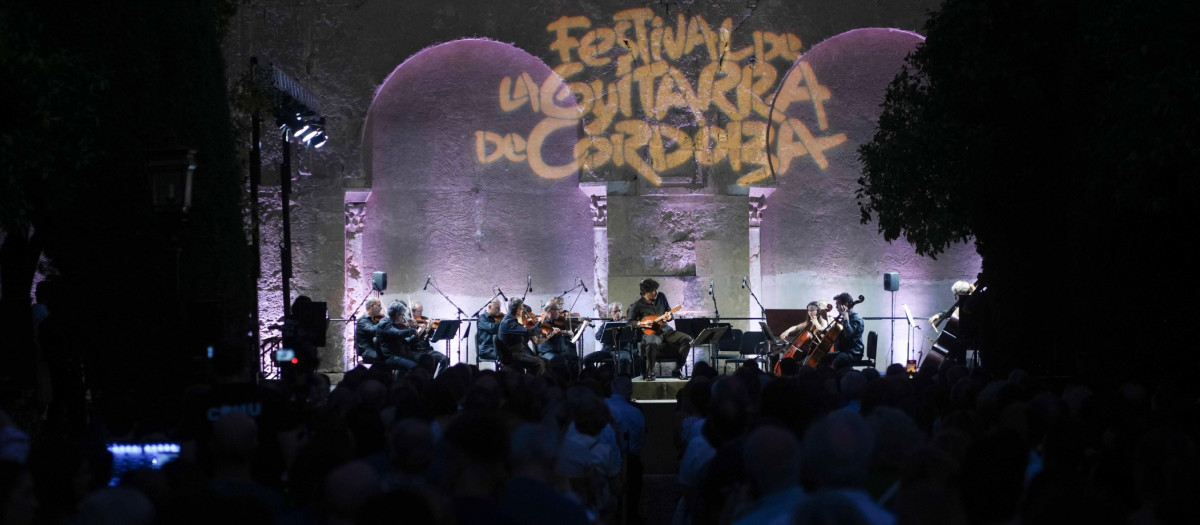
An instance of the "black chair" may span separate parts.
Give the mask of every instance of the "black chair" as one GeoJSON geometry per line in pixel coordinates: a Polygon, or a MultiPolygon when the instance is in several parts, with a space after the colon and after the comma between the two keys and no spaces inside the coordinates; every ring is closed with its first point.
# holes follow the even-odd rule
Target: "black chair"
{"type": "Polygon", "coordinates": [[[851,366],[858,367],[866,367],[875,368],[876,364],[878,337],[877,333],[871,330],[868,334],[864,357],[859,359],[851,364],[851,366]]]}
{"type": "Polygon", "coordinates": [[[729,363],[737,363],[740,367],[744,362],[752,361],[765,362],[765,350],[768,343],[763,332],[759,331],[743,332],[740,338],[737,356],[724,359],[722,374],[727,375],[729,363]]]}

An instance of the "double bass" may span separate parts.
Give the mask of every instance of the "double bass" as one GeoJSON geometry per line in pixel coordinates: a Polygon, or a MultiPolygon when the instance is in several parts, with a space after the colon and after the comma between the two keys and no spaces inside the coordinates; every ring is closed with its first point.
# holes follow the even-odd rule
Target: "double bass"
{"type": "MultiPolygon", "coordinates": [[[[828,354],[839,336],[843,328],[843,321],[842,316],[838,316],[826,329],[820,337],[820,341],[813,350],[804,360],[803,365],[813,368],[817,367],[824,356],[828,354]]],[[[859,295],[857,300],[853,301],[850,306],[857,305],[865,300],[865,296],[859,295]]]]}

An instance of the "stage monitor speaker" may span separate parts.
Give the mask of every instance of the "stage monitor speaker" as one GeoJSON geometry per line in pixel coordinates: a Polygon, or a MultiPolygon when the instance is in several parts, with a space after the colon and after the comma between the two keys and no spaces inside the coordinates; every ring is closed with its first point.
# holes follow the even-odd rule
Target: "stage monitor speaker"
{"type": "Polygon", "coordinates": [[[899,291],[900,287],[900,276],[898,272],[888,272],[884,274],[884,287],[885,291],[890,291],[892,292],[899,291]]]}

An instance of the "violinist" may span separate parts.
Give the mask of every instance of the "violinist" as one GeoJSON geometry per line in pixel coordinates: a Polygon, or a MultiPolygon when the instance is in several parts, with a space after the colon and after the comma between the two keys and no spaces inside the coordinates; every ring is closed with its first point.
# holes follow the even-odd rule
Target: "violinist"
{"type": "Polygon", "coordinates": [[[387,317],[381,319],[376,328],[376,338],[379,356],[376,362],[396,371],[406,371],[417,367],[417,357],[411,350],[411,346],[416,337],[416,332],[408,326],[406,317],[408,312],[408,306],[402,301],[396,300],[391,303],[387,310],[387,317]]]}
{"type": "MultiPolygon", "coordinates": [[[[544,317],[540,327],[540,333],[536,330],[531,337],[537,346],[538,355],[552,364],[563,363],[571,370],[578,370],[580,359],[570,342],[573,332],[569,329],[558,327],[563,323],[560,303],[553,299],[544,306],[544,317]]],[[[576,330],[582,327],[575,327],[576,330]]]]}
{"type": "MultiPolygon", "coordinates": [[[[584,357],[584,367],[594,367],[606,362],[612,362],[618,370],[627,370],[631,360],[631,353],[623,349],[619,349],[619,344],[605,342],[600,350],[591,353],[584,357]]],[[[626,320],[623,305],[619,302],[614,302],[609,304],[605,313],[608,320],[617,322],[626,320]]],[[[596,341],[604,341],[605,337],[604,331],[596,330],[596,341]]],[[[615,339],[615,334],[610,334],[610,339],[615,339]]]]}
{"type": "Polygon", "coordinates": [[[487,305],[483,314],[479,316],[477,321],[476,344],[478,359],[498,360],[494,341],[498,333],[499,326],[504,317],[501,308],[501,303],[498,298],[494,298],[487,305]]]}
{"type": "MultiPolygon", "coordinates": [[[[500,322],[497,328],[496,341],[504,345],[512,355],[513,365],[531,373],[543,375],[547,372],[548,368],[546,360],[536,356],[526,353],[526,343],[530,336],[530,330],[523,322],[526,317],[525,305],[520,298],[514,298],[509,301],[508,312],[500,322]]],[[[531,317],[531,324],[536,318],[531,317]]]]}
{"type": "Polygon", "coordinates": [[[834,361],[834,368],[841,368],[847,364],[856,362],[862,358],[864,350],[863,337],[866,323],[858,313],[853,311],[853,307],[857,303],[849,293],[844,292],[834,297],[835,304],[839,315],[837,321],[843,325],[834,345],[836,351],[834,361]]]}
{"type": "Polygon", "coordinates": [[[412,313],[416,326],[416,338],[413,345],[413,351],[420,360],[427,358],[431,360],[431,375],[436,375],[438,371],[445,370],[449,365],[449,358],[444,354],[433,349],[429,339],[433,332],[433,321],[423,316],[423,304],[414,301],[412,305],[412,313]]]}
{"type": "Polygon", "coordinates": [[[628,307],[627,316],[631,323],[665,315],[664,322],[648,327],[653,333],[644,335],[643,341],[646,363],[645,380],[654,380],[657,358],[662,354],[674,354],[677,366],[673,374],[676,378],[683,378],[683,368],[686,361],[692,339],[689,335],[675,330],[665,323],[672,319],[671,308],[665,295],[658,291],[659,283],[653,279],[647,278],[638,283],[641,297],[628,307]]]}
{"type": "Polygon", "coordinates": [[[381,300],[377,297],[370,297],[365,301],[366,315],[356,320],[354,335],[354,346],[356,353],[365,363],[372,364],[378,361],[381,356],[376,338],[379,323],[383,320],[381,300]]]}

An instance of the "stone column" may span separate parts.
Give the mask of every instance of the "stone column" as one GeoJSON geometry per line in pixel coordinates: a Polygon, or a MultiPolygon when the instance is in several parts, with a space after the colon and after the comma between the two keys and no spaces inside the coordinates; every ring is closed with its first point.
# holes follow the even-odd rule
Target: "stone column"
{"type": "Polygon", "coordinates": [[[606,306],[609,301],[608,288],[609,265],[607,185],[602,182],[580,182],[580,190],[589,196],[593,220],[594,266],[592,289],[594,291],[595,311],[604,314],[606,306]]]}
{"type": "MultiPolygon", "coordinates": [[[[762,288],[761,257],[761,226],[763,215],[767,206],[767,198],[776,188],[764,187],[750,187],[749,192],[749,253],[748,280],[750,285],[764,305],[768,304],[765,296],[767,292],[762,288]]],[[[757,317],[761,314],[756,303],[751,300],[747,317],[757,317]]]]}
{"type": "MultiPolygon", "coordinates": [[[[346,189],[345,194],[345,223],[344,250],[345,299],[343,303],[346,309],[341,316],[346,318],[355,313],[354,310],[371,290],[371,282],[370,273],[362,271],[362,236],[366,212],[366,204],[371,192],[365,189],[346,189]]],[[[353,348],[354,323],[345,321],[343,329],[345,345],[342,354],[344,370],[349,370],[357,366],[359,359],[353,348]]],[[[357,315],[363,315],[362,310],[357,315]]]]}

